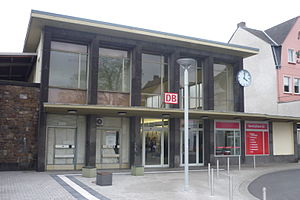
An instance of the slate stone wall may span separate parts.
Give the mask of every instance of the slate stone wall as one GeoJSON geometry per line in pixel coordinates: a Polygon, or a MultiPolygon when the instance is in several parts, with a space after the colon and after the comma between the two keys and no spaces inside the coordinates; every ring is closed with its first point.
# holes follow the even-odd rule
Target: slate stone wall
{"type": "Polygon", "coordinates": [[[37,135],[39,96],[39,89],[38,84],[10,84],[6,85],[2,83],[0,86],[0,170],[23,170],[36,169],[37,151],[37,135]]]}

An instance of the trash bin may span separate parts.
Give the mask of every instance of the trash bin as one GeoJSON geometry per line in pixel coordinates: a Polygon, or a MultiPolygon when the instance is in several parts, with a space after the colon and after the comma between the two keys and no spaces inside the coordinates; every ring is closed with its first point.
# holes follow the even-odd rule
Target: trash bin
{"type": "Polygon", "coordinates": [[[96,183],[97,185],[104,186],[111,186],[112,184],[112,173],[110,172],[97,172],[96,183]]]}

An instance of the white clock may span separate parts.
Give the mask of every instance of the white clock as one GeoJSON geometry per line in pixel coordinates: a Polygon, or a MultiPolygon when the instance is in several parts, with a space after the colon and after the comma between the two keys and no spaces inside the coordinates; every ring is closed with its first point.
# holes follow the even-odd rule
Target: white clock
{"type": "Polygon", "coordinates": [[[244,87],[246,87],[250,85],[252,80],[251,75],[249,72],[250,71],[244,70],[240,70],[237,75],[237,79],[240,85],[244,87]]]}

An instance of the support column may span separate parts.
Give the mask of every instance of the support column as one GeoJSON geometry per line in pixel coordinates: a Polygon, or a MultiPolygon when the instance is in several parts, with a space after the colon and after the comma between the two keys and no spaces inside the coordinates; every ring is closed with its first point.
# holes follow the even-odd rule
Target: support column
{"type": "MultiPolygon", "coordinates": [[[[136,167],[141,167],[142,165],[142,142],[141,123],[141,117],[130,117],[130,166],[135,168],[136,167]]],[[[140,106],[141,104],[141,90],[142,60],[142,53],[141,46],[138,44],[137,46],[133,48],[132,53],[132,73],[131,100],[131,106],[140,106]]]]}
{"type": "Polygon", "coordinates": [[[241,131],[241,163],[245,163],[246,156],[245,155],[245,121],[243,120],[240,121],[241,131]]]}
{"type": "MultiPolygon", "coordinates": [[[[87,99],[87,104],[91,104],[93,105],[97,104],[97,97],[98,75],[98,69],[99,47],[99,42],[97,38],[95,37],[91,42],[89,46],[89,68],[88,66],[89,74],[88,82],[87,99]]],[[[85,156],[85,166],[92,167],[96,167],[96,116],[94,115],[87,115],[86,118],[86,135],[85,156]]]]}
{"type": "Polygon", "coordinates": [[[293,124],[293,128],[294,144],[294,149],[295,161],[298,161],[299,159],[298,144],[297,128],[297,124],[295,121],[293,124]]]}
{"type": "Polygon", "coordinates": [[[180,142],[180,119],[178,118],[171,118],[169,122],[169,127],[170,134],[169,132],[170,142],[170,150],[169,157],[170,155],[169,162],[170,162],[169,165],[171,168],[175,168],[180,166],[180,147],[181,149],[180,142]]]}
{"type": "Polygon", "coordinates": [[[204,164],[206,165],[212,161],[211,156],[213,159],[214,155],[214,120],[206,119],[204,121],[204,164]]]}
{"type": "MultiPolygon", "coordinates": [[[[169,166],[172,168],[179,167],[180,165],[180,118],[171,118],[169,121],[169,137],[170,145],[169,143],[170,148],[169,159],[169,166]]],[[[180,52],[176,51],[170,55],[169,64],[169,71],[170,77],[169,75],[170,90],[169,92],[177,93],[179,97],[180,77],[180,68],[177,62],[176,62],[180,57],[180,52]]],[[[179,108],[179,104],[174,104],[169,105],[173,108],[179,108]]],[[[180,100],[179,98],[179,103],[180,103],[181,98],[180,100]]]]}
{"type": "Polygon", "coordinates": [[[269,150],[270,156],[274,156],[273,145],[273,122],[270,122],[268,123],[269,127],[269,150]]]}
{"type": "Polygon", "coordinates": [[[214,108],[214,84],[213,65],[213,57],[209,56],[211,57],[207,57],[204,61],[203,70],[203,102],[204,100],[203,104],[204,110],[213,110],[214,108]]]}
{"type": "Polygon", "coordinates": [[[240,58],[233,66],[233,80],[234,102],[234,111],[237,112],[244,112],[244,87],[243,87],[240,85],[235,77],[236,77],[239,71],[243,69],[243,58],[240,58]]]}
{"type": "Polygon", "coordinates": [[[87,125],[86,130],[86,134],[85,159],[85,166],[91,167],[95,167],[96,165],[96,116],[94,115],[87,115],[86,120],[87,125]]]}
{"type": "Polygon", "coordinates": [[[141,128],[141,118],[139,117],[130,117],[130,158],[130,165],[133,166],[142,166],[142,133],[140,132],[141,128]]]}
{"type": "Polygon", "coordinates": [[[46,113],[44,109],[44,105],[43,104],[48,101],[48,94],[50,62],[51,40],[51,32],[46,28],[45,28],[41,37],[43,38],[43,45],[42,60],[41,73],[40,94],[39,112],[38,131],[38,144],[37,165],[37,171],[41,172],[45,171],[46,165],[45,160],[46,152],[46,113]]]}

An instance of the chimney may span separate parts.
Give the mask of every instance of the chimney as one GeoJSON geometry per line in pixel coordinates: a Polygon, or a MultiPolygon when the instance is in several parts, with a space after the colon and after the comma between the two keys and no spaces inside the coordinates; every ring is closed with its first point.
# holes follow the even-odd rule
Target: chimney
{"type": "Polygon", "coordinates": [[[245,22],[241,22],[237,24],[237,28],[242,27],[240,28],[245,28],[246,27],[246,23],[245,22]]]}

